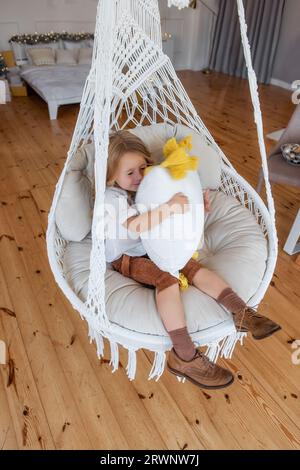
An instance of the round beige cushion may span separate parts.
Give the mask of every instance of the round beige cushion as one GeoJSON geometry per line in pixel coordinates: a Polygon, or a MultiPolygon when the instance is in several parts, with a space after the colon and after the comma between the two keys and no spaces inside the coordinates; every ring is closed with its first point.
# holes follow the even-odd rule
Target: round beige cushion
{"type": "MultiPolygon", "coordinates": [[[[234,198],[217,191],[211,191],[211,197],[212,212],[207,215],[205,225],[205,240],[204,245],[201,249],[199,258],[202,265],[218,273],[247,302],[257,290],[265,272],[267,256],[267,243],[262,232],[253,215],[234,198]]],[[[134,331],[155,335],[167,335],[156,308],[154,289],[146,287],[114,271],[108,263],[105,282],[106,292],[106,308],[109,319],[115,324],[134,331]]],[[[201,332],[203,341],[209,342],[213,338],[227,334],[228,328],[232,328],[232,317],[211,298],[198,290],[192,285],[186,290],[181,292],[187,319],[189,333],[201,332]]],[[[78,296],[84,301],[87,295],[89,271],[89,261],[92,241],[90,236],[80,242],[70,242],[66,248],[64,260],[64,270],[67,281],[78,296]]]]}

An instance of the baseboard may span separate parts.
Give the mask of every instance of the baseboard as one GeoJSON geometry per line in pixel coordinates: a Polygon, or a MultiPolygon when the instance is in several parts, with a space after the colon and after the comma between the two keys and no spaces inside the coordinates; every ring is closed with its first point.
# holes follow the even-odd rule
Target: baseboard
{"type": "Polygon", "coordinates": [[[270,83],[272,85],[280,87],[288,90],[293,91],[292,84],[293,83],[285,82],[283,81],[275,78],[271,78],[270,83]]]}

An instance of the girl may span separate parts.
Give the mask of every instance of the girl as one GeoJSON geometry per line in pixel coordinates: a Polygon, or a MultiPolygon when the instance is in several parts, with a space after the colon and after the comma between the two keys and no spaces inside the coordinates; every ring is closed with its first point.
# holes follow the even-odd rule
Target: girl
{"type": "MultiPolygon", "coordinates": [[[[128,131],[118,131],[111,135],[109,146],[105,198],[106,218],[105,239],[106,260],[111,263],[114,269],[122,274],[148,286],[154,286],[157,309],[174,346],[169,354],[167,366],[170,372],[189,380],[199,387],[214,389],[225,387],[232,383],[234,378],[231,372],[209,361],[206,356],[196,349],[188,333],[178,279],[170,274],[162,271],[149,259],[145,251],[139,234],[151,229],[173,214],[189,211],[187,197],[181,193],[177,193],[168,201],[151,211],[139,215],[134,203],[135,194],[143,177],[144,169],[153,163],[150,153],[141,140],[128,131]],[[112,211],[109,218],[107,208],[112,211]]],[[[192,258],[181,271],[194,286],[214,299],[232,313],[234,322],[238,331],[251,332],[255,339],[262,339],[279,330],[280,326],[269,319],[258,314],[252,309],[232,290],[228,284],[215,273],[203,267],[192,258]]],[[[210,211],[208,193],[205,192],[205,209],[210,211]]]]}

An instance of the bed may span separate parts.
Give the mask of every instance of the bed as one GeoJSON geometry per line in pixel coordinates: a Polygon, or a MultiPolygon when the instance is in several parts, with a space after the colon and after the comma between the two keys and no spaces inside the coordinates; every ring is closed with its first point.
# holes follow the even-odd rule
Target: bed
{"type": "Polygon", "coordinates": [[[21,78],[48,104],[49,115],[51,120],[57,119],[58,107],[62,105],[74,103],[80,103],[86,79],[90,69],[90,65],[76,64],[78,65],[61,65],[41,66],[25,65],[21,66],[21,78]]]}

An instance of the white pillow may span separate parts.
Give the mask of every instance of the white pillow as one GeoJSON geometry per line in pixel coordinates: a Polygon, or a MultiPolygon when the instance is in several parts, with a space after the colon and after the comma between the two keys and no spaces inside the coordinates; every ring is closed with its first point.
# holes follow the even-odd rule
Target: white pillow
{"type": "Polygon", "coordinates": [[[67,173],[64,180],[62,190],[58,202],[56,212],[56,223],[61,234],[66,240],[75,242],[83,240],[90,231],[92,223],[93,191],[94,165],[94,161],[95,153],[94,144],[87,144],[78,150],[71,161],[68,166],[67,173]]]}
{"type": "Polygon", "coordinates": [[[33,49],[43,49],[45,48],[55,50],[59,49],[60,46],[60,42],[51,42],[47,43],[38,43],[30,45],[26,44],[22,46],[24,46],[24,53],[26,58],[28,62],[28,64],[33,65],[33,64],[29,51],[33,49]]]}
{"type": "Polygon", "coordinates": [[[63,44],[64,49],[71,50],[82,48],[83,48],[87,45],[86,44],[85,40],[77,41],[69,41],[65,40],[64,39],[63,44]]]}
{"type": "Polygon", "coordinates": [[[84,239],[90,231],[92,222],[92,210],[90,205],[91,197],[91,186],[87,177],[80,171],[70,171],[65,177],[64,182],[57,206],[56,211],[56,223],[59,230],[64,239],[68,241],[80,241],[84,239]]]}
{"type": "Polygon", "coordinates": [[[56,62],[59,66],[61,64],[70,65],[76,65],[77,63],[74,50],[59,49],[57,50],[56,51],[56,62]]]}
{"type": "Polygon", "coordinates": [[[15,61],[17,65],[25,64],[23,63],[28,63],[28,58],[26,54],[26,49],[24,44],[13,41],[11,43],[11,47],[13,51],[15,61]]]}
{"type": "Polygon", "coordinates": [[[82,64],[90,65],[92,62],[92,49],[87,47],[88,48],[80,48],[78,52],[78,64],[82,64]]]}
{"type": "Polygon", "coordinates": [[[174,179],[171,175],[168,169],[156,165],[143,179],[137,191],[135,202],[140,213],[144,213],[157,207],[161,204],[167,202],[175,193],[182,192],[187,196],[189,203],[189,211],[183,214],[174,214],[155,227],[151,231],[141,233],[141,237],[143,245],[150,259],[162,270],[168,272],[177,277],[179,276],[179,270],[183,268],[197,249],[201,241],[203,232],[204,222],[204,210],[202,189],[199,176],[196,170],[188,171],[183,179],[174,179]]]}
{"type": "Polygon", "coordinates": [[[53,49],[49,48],[36,48],[28,50],[28,53],[31,59],[33,65],[37,66],[50,65],[55,65],[55,53],[53,49]]]}

